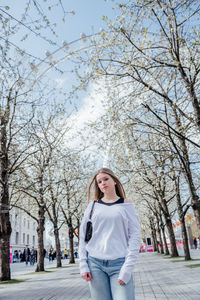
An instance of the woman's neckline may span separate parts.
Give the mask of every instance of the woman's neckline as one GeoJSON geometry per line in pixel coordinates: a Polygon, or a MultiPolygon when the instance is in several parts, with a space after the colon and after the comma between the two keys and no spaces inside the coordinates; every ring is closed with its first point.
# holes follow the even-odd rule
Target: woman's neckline
{"type": "Polygon", "coordinates": [[[113,201],[105,201],[101,199],[103,198],[98,199],[104,203],[109,203],[107,204],[112,203],[114,203],[120,200],[121,198],[120,196],[117,200],[113,201]]]}
{"type": "Polygon", "coordinates": [[[95,205],[99,206],[100,207],[104,206],[105,205],[106,205],[108,209],[109,207],[113,208],[111,207],[116,206],[129,207],[133,205],[133,203],[131,202],[115,203],[113,204],[112,202],[111,204],[105,203],[106,204],[102,203],[100,203],[97,201],[99,200],[95,201],[95,205]]]}
{"type": "Polygon", "coordinates": [[[124,198],[121,197],[115,201],[111,202],[106,202],[101,199],[100,198],[97,202],[100,204],[106,205],[107,206],[111,206],[119,204],[123,204],[122,203],[124,204],[124,198]]]}

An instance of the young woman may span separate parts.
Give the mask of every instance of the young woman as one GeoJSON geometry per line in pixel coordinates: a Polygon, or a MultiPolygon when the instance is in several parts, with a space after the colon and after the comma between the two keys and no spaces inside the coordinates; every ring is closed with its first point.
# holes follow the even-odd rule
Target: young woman
{"type": "Polygon", "coordinates": [[[80,259],[80,272],[83,279],[89,282],[90,289],[92,300],[135,300],[132,272],[138,256],[140,247],[140,229],[138,216],[132,203],[126,199],[124,190],[119,180],[112,171],[106,168],[102,168],[96,173],[91,182],[89,188],[89,199],[91,194],[91,189],[94,183],[94,205],[91,219],[93,228],[92,238],[87,243],[85,240],[86,227],[93,203],[93,201],[89,203],[84,215],[80,229],[79,257],[80,259]]]}

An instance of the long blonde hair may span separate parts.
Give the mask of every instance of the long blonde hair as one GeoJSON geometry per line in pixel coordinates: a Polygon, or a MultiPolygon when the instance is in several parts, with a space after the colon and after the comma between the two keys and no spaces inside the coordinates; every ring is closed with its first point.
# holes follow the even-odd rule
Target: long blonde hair
{"type": "Polygon", "coordinates": [[[102,168],[96,172],[89,186],[88,191],[88,198],[90,201],[91,195],[91,191],[93,183],[94,183],[94,201],[96,201],[103,197],[104,193],[99,189],[98,184],[96,178],[100,173],[104,173],[110,175],[115,182],[116,183],[115,188],[115,189],[117,196],[124,198],[126,198],[125,192],[122,185],[120,181],[116,176],[110,169],[106,168],[102,168]]]}

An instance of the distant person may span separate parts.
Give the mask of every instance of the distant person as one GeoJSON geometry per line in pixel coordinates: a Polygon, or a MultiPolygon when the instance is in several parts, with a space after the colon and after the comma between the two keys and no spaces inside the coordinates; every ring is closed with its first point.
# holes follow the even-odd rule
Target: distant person
{"type": "Polygon", "coordinates": [[[67,259],[68,257],[68,253],[66,248],[64,251],[64,259],[67,259]]]}
{"type": "Polygon", "coordinates": [[[34,245],[30,251],[30,265],[34,265],[36,261],[37,254],[37,250],[35,248],[34,250],[34,245]]]}
{"type": "Polygon", "coordinates": [[[24,260],[27,266],[30,259],[30,250],[27,244],[23,252],[23,262],[24,260]]]}
{"type": "Polygon", "coordinates": [[[48,254],[49,256],[49,261],[52,261],[53,259],[53,252],[54,250],[52,246],[50,246],[48,254]]]}
{"type": "Polygon", "coordinates": [[[19,254],[18,250],[15,250],[14,252],[13,259],[13,263],[16,262],[20,261],[19,260],[19,254]]]}
{"type": "Polygon", "coordinates": [[[90,198],[92,185],[94,184],[94,200],[88,206],[84,214],[80,229],[79,260],[80,258],[80,272],[83,279],[89,282],[90,291],[92,300],[109,300],[113,299],[124,300],[135,300],[132,273],[139,253],[140,245],[140,228],[139,219],[133,204],[126,197],[122,184],[113,172],[106,168],[101,168],[94,176],[90,184],[88,193],[90,198]],[[86,229],[89,219],[91,215],[92,229],[92,237],[86,235],[86,229]]]}
{"type": "Polygon", "coordinates": [[[56,259],[56,251],[55,249],[52,256],[52,260],[56,259]]]}
{"type": "Polygon", "coordinates": [[[18,250],[15,250],[15,253],[17,261],[19,260],[19,254],[18,250]]]}
{"type": "Polygon", "coordinates": [[[193,239],[194,250],[195,249],[197,249],[197,240],[195,236],[193,239]]]}

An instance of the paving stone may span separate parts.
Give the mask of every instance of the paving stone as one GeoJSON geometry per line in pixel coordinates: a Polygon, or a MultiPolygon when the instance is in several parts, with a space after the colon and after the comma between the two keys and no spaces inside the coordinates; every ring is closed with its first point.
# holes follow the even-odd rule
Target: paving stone
{"type": "MultiPolygon", "coordinates": [[[[134,280],[136,300],[200,300],[200,285],[199,280],[200,268],[191,269],[184,266],[191,264],[199,264],[200,261],[184,262],[171,262],[175,259],[165,259],[164,256],[156,253],[141,253],[134,271],[134,280]]],[[[29,274],[35,267],[29,266],[27,267],[22,263],[11,264],[11,270],[12,278],[23,279],[27,279],[27,281],[18,284],[0,285],[0,300],[91,300],[87,283],[82,280],[79,274],[78,264],[68,266],[67,261],[63,261],[63,265],[69,267],[65,268],[59,268],[49,269],[55,266],[55,262],[45,264],[45,269],[53,271],[42,274],[29,274]]],[[[200,250],[191,250],[192,258],[200,258],[200,250]]]]}

